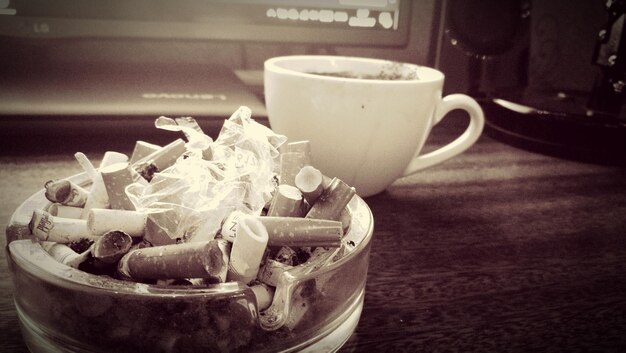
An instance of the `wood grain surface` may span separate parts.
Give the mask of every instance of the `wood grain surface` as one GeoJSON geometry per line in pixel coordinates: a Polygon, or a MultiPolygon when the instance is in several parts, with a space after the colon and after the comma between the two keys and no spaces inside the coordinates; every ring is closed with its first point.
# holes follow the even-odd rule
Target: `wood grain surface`
{"type": "MultiPolygon", "coordinates": [[[[374,214],[375,228],[363,311],[357,330],[343,347],[341,352],[529,352],[584,352],[626,352],[626,169],[564,160],[516,149],[483,135],[476,145],[463,154],[411,177],[400,179],[384,192],[366,199],[374,214]]],[[[53,154],[15,155],[0,156],[1,224],[4,229],[13,210],[47,180],[77,173],[80,169],[72,156],[76,149],[53,154]]],[[[12,302],[10,278],[3,251],[0,267],[0,343],[3,352],[25,352],[12,302]]],[[[432,149],[453,139],[464,128],[463,124],[454,121],[437,126],[426,148],[432,149]]],[[[87,154],[97,160],[101,155],[87,154]]]]}

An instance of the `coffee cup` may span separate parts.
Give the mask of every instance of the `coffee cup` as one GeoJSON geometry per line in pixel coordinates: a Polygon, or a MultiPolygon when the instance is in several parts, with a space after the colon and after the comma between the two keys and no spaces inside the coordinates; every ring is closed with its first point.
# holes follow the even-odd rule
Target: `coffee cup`
{"type": "Polygon", "coordinates": [[[484,115],[478,103],[466,94],[452,94],[442,97],[444,73],[428,67],[379,59],[320,55],[294,55],[270,58],[264,62],[264,85],[266,106],[270,127],[276,132],[287,136],[289,141],[310,140],[313,166],[329,177],[336,177],[355,187],[358,194],[363,197],[376,194],[384,190],[396,180],[442,162],[465,151],[480,137],[484,124],[484,115]],[[431,130],[450,111],[458,109],[468,112],[470,122],[465,131],[451,143],[425,154],[419,154],[431,130]]]}

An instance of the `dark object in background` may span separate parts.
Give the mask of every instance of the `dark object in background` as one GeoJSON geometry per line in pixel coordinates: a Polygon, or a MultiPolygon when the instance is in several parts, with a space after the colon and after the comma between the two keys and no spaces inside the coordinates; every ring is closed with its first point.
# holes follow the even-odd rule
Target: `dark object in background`
{"type": "MultiPolygon", "coordinates": [[[[592,3],[574,5],[564,2],[547,4],[520,0],[500,1],[468,1],[448,0],[445,7],[446,33],[454,45],[470,55],[468,71],[469,86],[467,92],[481,102],[486,114],[486,134],[506,143],[529,150],[559,157],[597,163],[614,164],[626,164],[626,121],[622,112],[624,77],[624,1],[608,1],[605,5],[592,3]],[[509,52],[530,30],[530,54],[522,68],[522,79],[518,80],[519,85],[505,90],[485,90],[483,71],[490,66],[490,60],[509,52]],[[582,45],[596,44],[593,53],[567,48],[567,40],[582,45]],[[596,26],[601,11],[609,13],[606,22],[596,26]],[[586,85],[580,82],[595,72],[595,81],[586,85]],[[569,23],[571,18],[584,18],[585,22],[569,23]],[[583,55],[590,55],[581,66],[580,61],[583,55]],[[588,32],[598,31],[596,28],[603,28],[590,37],[588,32]],[[578,36],[577,30],[588,36],[578,36]],[[580,42],[592,40],[595,35],[596,42],[580,42]],[[595,11],[579,13],[590,9],[595,11]]],[[[508,65],[509,70],[518,69],[508,65]]]]}
{"type": "Polygon", "coordinates": [[[453,45],[465,52],[469,58],[467,76],[469,87],[467,93],[476,98],[483,96],[481,89],[481,82],[485,64],[492,58],[507,53],[521,40],[527,31],[528,13],[530,5],[528,0],[448,0],[445,6],[445,18],[446,24],[445,33],[453,45]]]}
{"type": "MultiPolygon", "coordinates": [[[[626,2],[622,0],[616,1],[608,1],[606,4],[606,9],[608,13],[608,20],[605,28],[598,33],[598,38],[593,57],[593,63],[600,66],[601,70],[592,89],[588,105],[588,109],[595,114],[603,114],[607,119],[619,118],[624,99],[624,89],[626,77],[626,32],[626,2]]],[[[620,119],[624,122],[626,119],[620,119]]]]}

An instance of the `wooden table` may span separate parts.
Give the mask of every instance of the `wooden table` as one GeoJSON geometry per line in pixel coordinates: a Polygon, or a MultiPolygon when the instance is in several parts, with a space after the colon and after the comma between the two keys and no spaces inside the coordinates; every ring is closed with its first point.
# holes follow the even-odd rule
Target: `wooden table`
{"type": "MultiPolygon", "coordinates": [[[[374,214],[375,228],[363,313],[356,331],[341,352],[459,351],[464,352],[541,351],[626,351],[626,168],[597,165],[559,159],[529,152],[503,144],[484,134],[475,146],[462,155],[410,177],[399,180],[381,194],[366,199],[374,214]]],[[[2,226],[6,225],[11,212],[22,200],[42,187],[44,181],[81,171],[72,158],[74,149],[51,155],[27,157],[0,156],[0,183],[2,194],[2,226]]],[[[0,272],[0,343],[3,352],[24,351],[10,294],[11,286],[3,253],[0,272]]],[[[431,149],[450,140],[459,134],[462,124],[443,122],[435,131],[427,147],[431,149]]]]}

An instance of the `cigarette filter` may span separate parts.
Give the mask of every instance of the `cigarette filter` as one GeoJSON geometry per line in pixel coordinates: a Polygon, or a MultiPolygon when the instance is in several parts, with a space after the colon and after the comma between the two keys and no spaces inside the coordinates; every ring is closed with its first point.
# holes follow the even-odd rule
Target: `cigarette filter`
{"type": "Polygon", "coordinates": [[[95,240],[99,237],[90,233],[85,219],[75,219],[56,217],[52,216],[50,213],[40,209],[35,209],[29,226],[32,233],[37,239],[45,241],[51,241],[65,244],[85,238],[95,240]]]}
{"type": "Polygon", "coordinates": [[[94,180],[98,173],[95,167],[94,167],[92,163],[84,153],[80,152],[76,152],[74,155],[75,158],[79,164],[83,169],[92,181],[94,180]]]}
{"type": "Polygon", "coordinates": [[[66,179],[61,180],[51,180],[45,183],[45,195],[48,200],[55,203],[59,203],[67,206],[84,207],[88,193],[85,189],[66,179]]]}
{"type": "Polygon", "coordinates": [[[245,216],[246,214],[240,211],[232,211],[225,219],[222,225],[220,233],[222,237],[230,242],[234,242],[234,241],[237,236],[238,225],[240,218],[245,216]]]}
{"type": "Polygon", "coordinates": [[[86,219],[90,210],[96,208],[104,209],[105,208],[110,208],[109,200],[106,187],[99,172],[97,177],[94,181],[91,188],[81,215],[81,219],[82,218],[86,219]]]}
{"type": "Polygon", "coordinates": [[[305,214],[305,206],[303,196],[299,189],[294,186],[283,184],[277,187],[271,202],[267,215],[272,216],[301,217],[305,214]]]}
{"type": "Polygon", "coordinates": [[[99,168],[102,168],[112,164],[128,162],[129,160],[128,156],[126,154],[115,151],[106,151],[104,154],[99,166],[99,168]]]}
{"type": "Polygon", "coordinates": [[[268,235],[268,245],[273,246],[314,247],[322,246],[325,247],[337,247],[341,246],[341,239],[343,235],[343,227],[341,222],[331,220],[311,218],[283,217],[271,217],[258,217],[258,220],[264,225],[268,235]]]}
{"type": "Polygon", "coordinates": [[[185,142],[183,139],[179,138],[164,146],[145,157],[140,159],[133,163],[133,165],[140,163],[150,164],[154,164],[160,172],[174,164],[179,157],[186,151],[185,142]]]}
{"type": "Polygon", "coordinates": [[[219,276],[227,265],[223,260],[223,254],[217,240],[202,242],[195,242],[152,247],[135,250],[129,252],[121,258],[118,264],[118,272],[122,277],[137,280],[203,278],[219,276]]]}
{"type": "Polygon", "coordinates": [[[280,184],[285,184],[295,186],[295,177],[302,167],[304,167],[306,162],[306,157],[304,153],[300,152],[288,152],[280,154],[280,166],[281,170],[280,175],[280,184]]]}
{"type": "Polygon", "coordinates": [[[304,166],[296,175],[294,181],[295,186],[302,192],[304,198],[305,198],[309,205],[313,205],[317,199],[321,196],[325,187],[323,182],[325,177],[323,175],[317,168],[310,166],[304,166]]]}
{"type": "Polygon", "coordinates": [[[289,142],[282,145],[280,149],[282,153],[288,153],[293,152],[302,153],[303,157],[302,161],[305,166],[312,164],[311,157],[311,146],[310,141],[306,140],[299,141],[289,142]]]}
{"type": "MultiPolygon", "coordinates": [[[[92,185],[89,191],[81,216],[81,218],[86,218],[89,210],[93,208],[108,208],[110,207],[106,190],[102,177],[99,171],[95,169],[95,168],[91,162],[85,154],[81,152],[74,153],[75,158],[92,181],[92,185]]],[[[112,157],[117,155],[108,154],[110,156],[101,162],[101,168],[111,161],[118,159],[112,157]]],[[[107,156],[106,152],[104,156],[107,156]]]]}
{"type": "Polygon", "coordinates": [[[105,264],[113,264],[120,260],[124,254],[126,254],[130,249],[132,245],[132,237],[125,232],[116,230],[107,232],[97,239],[93,245],[92,253],[95,258],[105,264]]]}
{"type": "Polygon", "coordinates": [[[356,193],[355,187],[351,187],[341,180],[337,178],[333,178],[330,184],[312,206],[305,217],[309,218],[335,220],[337,221],[341,219],[341,213],[356,193]]]}
{"type": "Polygon", "coordinates": [[[127,163],[117,163],[101,169],[102,178],[105,185],[110,205],[112,209],[135,210],[135,207],[128,197],[125,190],[127,186],[139,180],[142,177],[127,163]]]}
{"type": "Polygon", "coordinates": [[[147,214],[143,212],[126,210],[112,209],[92,209],[89,213],[87,219],[87,226],[92,234],[103,234],[112,230],[119,230],[124,232],[133,237],[141,237],[145,232],[147,218],[147,214]]]}
{"type": "Polygon", "coordinates": [[[53,203],[46,209],[52,216],[66,218],[72,218],[77,219],[81,218],[82,212],[83,212],[83,208],[71,206],[67,206],[59,203],[53,203]]]}
{"type": "Polygon", "coordinates": [[[161,146],[144,141],[138,140],[135,144],[129,163],[133,164],[139,160],[144,158],[149,155],[162,148],[161,146]]]}
{"type": "Polygon", "coordinates": [[[244,216],[239,219],[238,226],[237,235],[233,243],[230,258],[230,264],[228,274],[228,280],[236,281],[240,281],[247,284],[256,278],[259,271],[260,264],[266,249],[268,240],[268,235],[266,230],[262,223],[256,218],[251,216],[244,216]]]}
{"type": "Polygon", "coordinates": [[[259,311],[263,310],[267,308],[271,305],[273,298],[274,292],[273,288],[265,284],[261,283],[262,284],[258,284],[250,286],[251,289],[255,295],[257,303],[257,307],[259,311]]]}
{"type": "Polygon", "coordinates": [[[86,260],[91,252],[91,248],[90,248],[82,253],[77,253],[68,246],[67,245],[49,241],[42,241],[41,244],[42,248],[52,256],[56,260],[61,263],[69,266],[74,268],[78,268],[80,264],[86,260]]]}
{"type": "Polygon", "coordinates": [[[177,240],[177,235],[167,231],[170,229],[175,229],[180,219],[178,214],[174,211],[164,211],[160,212],[148,213],[146,223],[144,239],[153,245],[156,246],[176,244],[177,240]]]}

